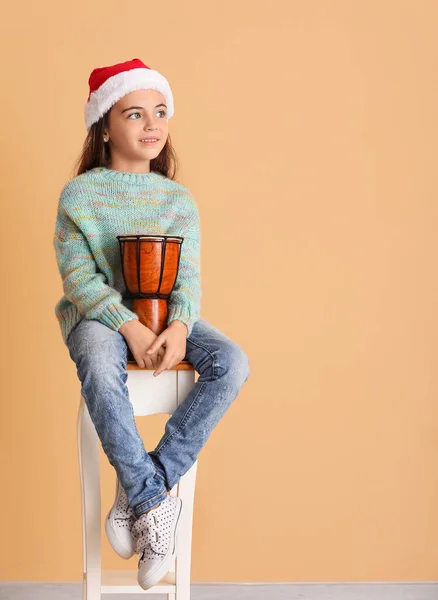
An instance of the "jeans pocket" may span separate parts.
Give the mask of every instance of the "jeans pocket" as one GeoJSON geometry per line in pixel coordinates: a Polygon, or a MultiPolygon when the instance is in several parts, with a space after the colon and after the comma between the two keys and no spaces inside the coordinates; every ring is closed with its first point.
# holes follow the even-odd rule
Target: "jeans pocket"
{"type": "Polygon", "coordinates": [[[76,353],[71,334],[70,334],[67,339],[67,346],[69,351],[70,357],[74,362],[76,362],[75,357],[75,353],[76,353]]]}
{"type": "Polygon", "coordinates": [[[68,349],[69,349],[70,357],[76,362],[75,358],[74,357],[76,353],[76,348],[74,342],[74,337],[76,330],[81,323],[82,323],[83,319],[82,319],[75,324],[69,333],[69,334],[66,341],[68,349]]]}

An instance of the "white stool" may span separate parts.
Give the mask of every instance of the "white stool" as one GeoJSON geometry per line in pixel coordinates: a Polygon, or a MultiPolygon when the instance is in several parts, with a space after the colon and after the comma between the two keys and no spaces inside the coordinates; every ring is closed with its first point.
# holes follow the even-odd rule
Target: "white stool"
{"type": "MultiPolygon", "coordinates": [[[[102,594],[127,594],[131,593],[154,594],[167,594],[169,600],[190,600],[190,576],[193,511],[197,461],[192,466],[180,479],[171,490],[171,495],[177,495],[182,499],[183,509],[177,539],[177,550],[176,557],[170,570],[162,580],[147,590],[143,590],[137,583],[137,570],[131,571],[101,570],[101,503],[99,457],[99,439],[84,399],[81,394],[77,425],[77,435],[82,507],[83,579],[83,600],[100,600],[102,594]]],[[[195,383],[195,369],[188,361],[183,361],[171,369],[164,370],[158,377],[153,377],[154,369],[141,368],[135,363],[127,362],[128,379],[126,383],[135,416],[145,416],[160,413],[172,414],[179,404],[183,402],[195,383]]],[[[139,555],[135,555],[137,563],[139,555]]]]}

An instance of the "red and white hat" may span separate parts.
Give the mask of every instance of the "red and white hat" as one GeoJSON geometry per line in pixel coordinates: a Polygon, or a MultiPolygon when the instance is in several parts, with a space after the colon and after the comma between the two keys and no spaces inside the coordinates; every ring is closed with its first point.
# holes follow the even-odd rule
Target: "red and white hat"
{"type": "Polygon", "coordinates": [[[130,92],[141,89],[155,89],[163,94],[167,108],[167,119],[171,118],[174,113],[173,96],[168,81],[161,73],[148,67],[138,57],[128,61],[109,66],[94,69],[91,73],[88,81],[90,90],[84,112],[86,127],[88,131],[92,124],[98,121],[117,101],[130,92]]]}

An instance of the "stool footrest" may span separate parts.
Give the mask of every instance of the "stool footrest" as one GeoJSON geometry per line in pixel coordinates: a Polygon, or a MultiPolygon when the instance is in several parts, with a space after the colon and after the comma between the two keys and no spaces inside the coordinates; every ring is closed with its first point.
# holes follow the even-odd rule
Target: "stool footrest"
{"type": "MultiPolygon", "coordinates": [[[[147,594],[149,590],[143,590],[139,585],[137,581],[137,571],[121,570],[102,570],[101,589],[101,594],[127,594],[131,593],[140,594],[138,593],[147,594]]],[[[158,583],[153,586],[153,594],[176,594],[176,574],[174,570],[170,570],[158,583]]]]}

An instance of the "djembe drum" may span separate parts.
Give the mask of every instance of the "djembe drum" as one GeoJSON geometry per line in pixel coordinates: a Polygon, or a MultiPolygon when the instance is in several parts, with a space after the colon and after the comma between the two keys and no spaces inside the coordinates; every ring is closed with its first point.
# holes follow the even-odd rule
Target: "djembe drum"
{"type": "MultiPolygon", "coordinates": [[[[168,309],[167,305],[168,299],[174,287],[178,274],[181,248],[184,238],[180,236],[164,235],[120,235],[116,237],[119,241],[122,271],[127,293],[123,298],[132,298],[132,311],[137,314],[141,323],[158,335],[167,327],[168,309]]],[[[136,362],[129,347],[128,345],[128,362],[136,362]]]]}

